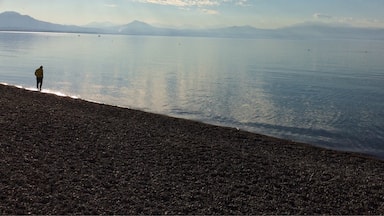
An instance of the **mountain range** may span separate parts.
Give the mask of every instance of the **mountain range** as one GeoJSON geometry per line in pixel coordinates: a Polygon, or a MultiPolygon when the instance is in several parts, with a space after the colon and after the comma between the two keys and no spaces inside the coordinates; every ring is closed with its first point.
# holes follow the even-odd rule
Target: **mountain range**
{"type": "Polygon", "coordinates": [[[360,28],[354,27],[329,25],[318,23],[308,23],[275,29],[261,29],[248,26],[234,26],[222,28],[200,29],[190,29],[164,28],[156,27],[140,21],[134,21],[125,25],[113,25],[110,23],[94,23],[86,26],[64,25],[41,21],[27,15],[22,15],[16,12],[4,12],[0,14],[0,31],[17,31],[50,32],[88,33],[103,34],[141,35],[176,36],[222,37],[258,38],[275,38],[298,39],[302,39],[319,38],[324,39],[328,38],[345,39],[367,39],[384,40],[384,29],[366,28],[360,28]]]}

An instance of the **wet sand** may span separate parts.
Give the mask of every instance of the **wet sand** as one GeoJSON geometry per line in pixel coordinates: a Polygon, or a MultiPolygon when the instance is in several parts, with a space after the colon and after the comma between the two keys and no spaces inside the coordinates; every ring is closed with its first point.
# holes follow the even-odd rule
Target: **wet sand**
{"type": "Polygon", "coordinates": [[[384,162],[363,155],[333,151],[229,128],[221,127],[134,110],[99,104],[0,85],[0,214],[384,214],[384,162]]]}

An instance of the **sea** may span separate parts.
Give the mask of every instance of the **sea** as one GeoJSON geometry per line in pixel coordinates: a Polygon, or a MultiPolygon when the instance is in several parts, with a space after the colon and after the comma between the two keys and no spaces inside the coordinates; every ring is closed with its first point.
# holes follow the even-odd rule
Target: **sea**
{"type": "Polygon", "coordinates": [[[142,36],[55,33],[0,32],[0,83],[36,91],[34,72],[41,64],[44,68],[43,92],[84,99],[90,101],[107,104],[204,122],[306,143],[324,148],[368,154],[384,158],[384,40],[298,39],[259,39],[188,37],[142,36]]]}

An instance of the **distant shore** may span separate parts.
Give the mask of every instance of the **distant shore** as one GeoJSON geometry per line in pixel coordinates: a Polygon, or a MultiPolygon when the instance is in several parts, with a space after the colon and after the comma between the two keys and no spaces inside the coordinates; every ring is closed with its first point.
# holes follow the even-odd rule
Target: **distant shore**
{"type": "Polygon", "coordinates": [[[0,214],[276,214],[384,214],[384,162],[364,155],[327,150],[307,145],[224,127],[213,126],[207,124],[129,109],[93,103],[77,99],[30,91],[0,84],[0,175],[0,214]]]}

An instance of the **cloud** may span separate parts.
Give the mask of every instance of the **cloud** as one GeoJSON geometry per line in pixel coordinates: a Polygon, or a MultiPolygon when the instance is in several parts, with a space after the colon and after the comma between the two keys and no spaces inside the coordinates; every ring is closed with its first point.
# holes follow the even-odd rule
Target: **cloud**
{"type": "Polygon", "coordinates": [[[220,5],[219,1],[217,0],[139,0],[139,2],[146,3],[154,4],[165,5],[181,7],[188,7],[195,6],[199,7],[212,6],[216,6],[220,5]]]}
{"type": "Polygon", "coordinates": [[[171,6],[178,7],[179,9],[186,10],[190,10],[194,8],[198,8],[198,10],[205,14],[212,15],[216,15],[220,14],[219,10],[215,10],[219,7],[224,4],[227,4],[235,6],[248,6],[248,1],[250,0],[137,0],[137,1],[142,3],[153,4],[171,6]]]}
{"type": "Polygon", "coordinates": [[[248,6],[249,4],[249,0],[137,0],[138,2],[145,3],[163,5],[173,6],[180,7],[210,7],[219,6],[223,4],[230,4],[238,6],[248,6]]]}
{"type": "Polygon", "coordinates": [[[242,6],[248,6],[249,4],[248,5],[248,0],[238,0],[234,3],[237,5],[242,6]]]}
{"type": "Polygon", "coordinates": [[[319,13],[315,13],[314,15],[313,13],[313,17],[316,19],[332,19],[333,17],[333,16],[326,14],[319,13]]]}
{"type": "Polygon", "coordinates": [[[114,8],[118,6],[114,4],[113,4],[104,4],[105,8],[106,7],[114,8]]]}
{"type": "Polygon", "coordinates": [[[368,18],[343,17],[335,16],[334,16],[326,14],[320,13],[315,13],[314,15],[313,13],[313,18],[322,22],[338,24],[355,26],[360,27],[381,27],[384,25],[384,21],[376,19],[368,18]]]}
{"type": "Polygon", "coordinates": [[[221,13],[220,12],[216,10],[204,9],[201,10],[201,11],[206,14],[212,15],[216,15],[221,13]]]}

